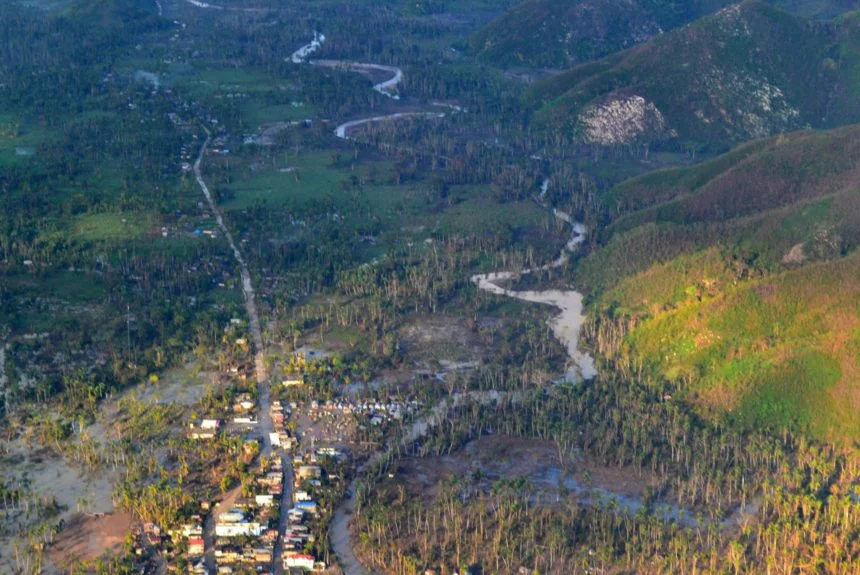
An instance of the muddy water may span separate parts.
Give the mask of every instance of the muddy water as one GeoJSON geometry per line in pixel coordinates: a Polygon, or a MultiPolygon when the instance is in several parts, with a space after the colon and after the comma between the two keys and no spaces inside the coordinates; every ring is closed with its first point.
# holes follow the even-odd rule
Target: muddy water
{"type": "MultiPolygon", "coordinates": [[[[569,254],[577,250],[584,241],[587,231],[584,225],[575,221],[566,213],[553,209],[554,216],[571,226],[572,234],[561,254],[551,263],[536,268],[528,269],[517,274],[509,271],[503,271],[475,275],[470,278],[479,288],[494,294],[530,302],[553,306],[560,310],[560,314],[550,321],[550,326],[557,338],[566,346],[570,362],[563,381],[573,382],[592,379],[596,374],[594,360],[590,355],[579,350],[579,336],[585,317],[583,310],[583,295],[575,290],[530,290],[516,291],[503,287],[504,283],[519,276],[561,267],[569,262],[569,254]]],[[[546,193],[549,183],[547,179],[542,186],[542,195],[546,193]]]]}
{"type": "MultiPolygon", "coordinates": [[[[383,458],[386,452],[401,446],[406,446],[422,438],[432,429],[447,419],[449,410],[460,405],[466,400],[486,405],[509,398],[515,402],[520,393],[514,392],[482,391],[475,391],[455,394],[449,398],[444,399],[432,408],[428,413],[414,421],[404,432],[400,440],[386,450],[377,452],[359,468],[358,475],[383,458]]],[[[352,544],[349,523],[355,508],[355,490],[356,482],[354,481],[349,488],[347,497],[336,510],[335,515],[330,526],[329,536],[332,548],[340,563],[345,575],[376,575],[364,567],[355,555],[352,544]]]]}
{"type": "Polygon", "coordinates": [[[366,569],[354,554],[350,534],[349,523],[355,508],[354,484],[350,489],[346,498],[337,509],[331,524],[329,536],[332,547],[340,563],[345,575],[372,575],[372,572],[366,569]]]}

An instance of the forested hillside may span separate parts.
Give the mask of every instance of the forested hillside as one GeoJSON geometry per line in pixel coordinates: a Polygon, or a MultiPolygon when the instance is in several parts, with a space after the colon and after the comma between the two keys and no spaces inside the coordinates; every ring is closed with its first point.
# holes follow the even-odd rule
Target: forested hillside
{"type": "Polygon", "coordinates": [[[566,575],[860,575],[860,31],[857,0],[529,0],[0,0],[0,574],[278,573],[566,575]]]}
{"type": "Polygon", "coordinates": [[[602,355],[645,372],[656,386],[669,381],[684,397],[710,415],[728,415],[746,425],[782,426],[795,425],[819,437],[850,443],[860,439],[857,367],[860,308],[857,248],[860,243],[860,129],[854,126],[827,132],[803,132],[749,144],[698,167],[657,172],[621,184],[603,197],[609,224],[599,238],[601,246],[580,264],[577,275],[596,290],[597,333],[613,325],[622,329],[611,337],[595,336],[602,355]]]}
{"type": "Polygon", "coordinates": [[[526,99],[538,110],[536,121],[549,130],[569,135],[581,141],[605,145],[618,145],[672,141],[695,148],[720,149],[739,142],[811,126],[826,127],[851,123],[860,117],[858,84],[860,28],[853,16],[836,23],[811,21],[788,14],[758,2],[747,2],[701,19],[692,25],[664,35],[644,45],[574,69],[534,86],[526,99]]]}
{"type": "Polygon", "coordinates": [[[666,0],[529,0],[513,8],[471,38],[471,46],[481,60],[494,65],[563,68],[601,58],[614,52],[634,46],[664,32],[685,24],[726,5],[726,0],[696,0],[688,1],[666,0]]]}
{"type": "MultiPolygon", "coordinates": [[[[731,0],[573,0],[527,0],[511,9],[479,32],[471,40],[471,48],[481,60],[494,65],[501,66],[561,69],[598,59],[623,49],[629,48],[735,3],[731,0]]],[[[857,0],[768,0],[769,4],[798,15],[826,19],[858,8],[857,0]]]]}

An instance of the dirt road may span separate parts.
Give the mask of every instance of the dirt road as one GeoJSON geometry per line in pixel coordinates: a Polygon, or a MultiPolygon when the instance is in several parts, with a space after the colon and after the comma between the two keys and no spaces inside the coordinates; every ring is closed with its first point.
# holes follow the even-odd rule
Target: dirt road
{"type": "MultiPolygon", "coordinates": [[[[259,316],[255,301],[255,293],[248,267],[229,230],[225,224],[223,217],[201,173],[201,164],[211,139],[211,133],[205,128],[206,137],[193,168],[195,177],[198,184],[203,192],[208,204],[216,219],[217,224],[229,243],[235,259],[239,266],[248,319],[255,350],[255,363],[256,379],[258,384],[265,384],[268,380],[264,356],[264,347],[259,316]]],[[[268,417],[268,404],[260,408],[264,408],[268,417]]]]}

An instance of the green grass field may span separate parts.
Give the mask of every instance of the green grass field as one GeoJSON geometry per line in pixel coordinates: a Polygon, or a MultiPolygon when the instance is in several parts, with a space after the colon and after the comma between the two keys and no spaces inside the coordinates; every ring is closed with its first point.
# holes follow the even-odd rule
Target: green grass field
{"type": "Polygon", "coordinates": [[[191,64],[171,65],[166,68],[167,81],[181,90],[210,101],[218,100],[232,102],[239,107],[242,121],[249,124],[262,123],[314,117],[316,110],[309,106],[296,108],[291,105],[292,101],[302,102],[301,92],[295,90],[286,79],[276,77],[261,71],[246,68],[242,69],[223,67],[221,63],[202,61],[191,64]]]}
{"type": "Polygon", "coordinates": [[[616,305],[619,312],[636,314],[642,319],[627,337],[623,352],[650,368],[654,380],[680,383],[688,399],[710,416],[725,416],[748,425],[782,428],[795,427],[822,439],[844,442],[860,438],[860,421],[855,417],[860,405],[860,390],[857,386],[858,358],[857,330],[860,325],[860,253],[835,261],[817,263],[755,281],[735,283],[716,250],[709,250],[656,267],[626,280],[603,297],[601,306],[616,305]]]}
{"type": "Polygon", "coordinates": [[[195,66],[195,71],[190,83],[209,93],[234,92],[238,91],[249,93],[267,92],[276,87],[274,79],[270,76],[264,73],[248,69],[244,69],[213,67],[206,67],[205,63],[195,66]]]}
{"type": "Polygon", "coordinates": [[[260,104],[256,102],[249,102],[243,105],[243,121],[250,126],[261,125],[271,123],[291,121],[297,121],[316,118],[319,112],[314,107],[303,102],[299,99],[295,100],[299,105],[293,107],[292,103],[288,104],[260,104]]]}
{"type": "Polygon", "coordinates": [[[456,204],[439,218],[438,223],[439,232],[446,235],[466,234],[489,235],[507,235],[522,229],[537,226],[547,218],[547,212],[532,202],[514,202],[502,204],[487,198],[485,194],[475,193],[473,197],[456,204]]]}
{"type": "MultiPolygon", "coordinates": [[[[362,158],[354,165],[337,149],[323,151],[302,152],[298,157],[290,154],[273,166],[245,171],[245,176],[224,187],[228,200],[221,202],[226,213],[238,213],[261,203],[273,210],[297,210],[300,214],[324,204],[342,207],[337,210],[345,219],[343,224],[355,228],[358,234],[370,229],[383,233],[383,242],[370,251],[379,256],[388,248],[396,248],[404,242],[420,242],[434,234],[449,235],[491,234],[510,238],[519,231],[537,226],[548,217],[546,211],[532,202],[517,202],[501,204],[491,199],[490,186],[452,186],[447,190],[444,202],[440,200],[431,183],[420,178],[397,185],[393,181],[393,162],[376,158],[362,158]]],[[[250,158],[242,158],[249,164],[253,162],[250,158]]]]}
{"type": "Polygon", "coordinates": [[[319,111],[307,102],[295,85],[285,78],[280,78],[258,70],[229,68],[218,62],[198,61],[191,64],[172,64],[166,67],[164,76],[167,83],[212,105],[231,108],[236,127],[246,132],[252,132],[263,124],[318,118],[319,111]]]}
{"type": "Polygon", "coordinates": [[[140,238],[151,226],[151,219],[146,214],[136,213],[101,213],[81,216],[75,218],[71,225],[73,236],[84,241],[101,241],[140,238]]]}
{"type": "Polygon", "coordinates": [[[0,167],[13,165],[25,162],[36,156],[39,147],[49,136],[49,131],[33,122],[8,114],[0,114],[0,167]]]}
{"type": "Polygon", "coordinates": [[[300,205],[329,195],[342,193],[341,184],[348,182],[348,174],[332,166],[332,154],[325,152],[308,152],[297,157],[290,155],[277,167],[266,167],[224,188],[234,197],[222,205],[228,211],[247,209],[256,202],[263,202],[274,207],[281,207],[287,205],[300,205]]]}

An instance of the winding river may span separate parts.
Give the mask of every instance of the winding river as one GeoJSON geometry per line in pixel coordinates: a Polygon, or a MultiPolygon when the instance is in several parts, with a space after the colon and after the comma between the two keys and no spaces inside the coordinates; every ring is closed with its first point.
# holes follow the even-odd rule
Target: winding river
{"type": "MultiPolygon", "coordinates": [[[[553,214],[572,228],[571,237],[558,257],[552,262],[543,266],[519,272],[502,271],[471,276],[471,280],[478,288],[497,295],[553,306],[560,310],[560,314],[549,323],[556,337],[566,345],[570,362],[562,381],[576,381],[592,379],[596,374],[593,358],[578,349],[579,335],[584,319],[582,294],[572,290],[516,291],[505,288],[502,284],[520,275],[561,267],[568,263],[570,253],[576,251],[584,241],[587,230],[584,225],[573,221],[569,215],[553,208],[553,214]]],[[[355,506],[354,483],[345,499],[337,509],[332,521],[329,534],[331,545],[346,575],[371,575],[354,554],[349,525],[355,506]]],[[[449,401],[443,401],[423,417],[416,420],[401,438],[399,445],[407,445],[423,436],[447,416],[448,409],[466,399],[483,402],[501,401],[505,395],[495,392],[474,392],[452,396],[449,401]]],[[[377,71],[390,72],[393,77],[372,87],[376,91],[397,100],[396,88],[403,78],[403,72],[399,68],[373,64],[360,64],[334,60],[319,60],[310,64],[329,67],[342,67],[360,72],[377,71]]],[[[414,111],[375,116],[353,120],[340,124],[334,131],[335,136],[345,140],[350,139],[349,131],[358,126],[410,117],[445,118],[445,112],[414,111]]],[[[298,64],[304,61],[325,42],[325,36],[315,32],[313,40],[292,54],[291,61],[298,64]]],[[[545,195],[551,183],[546,179],[541,188],[541,200],[545,195]]],[[[378,452],[363,468],[383,457],[383,452],[378,452]]],[[[461,111],[458,106],[440,103],[434,105],[461,111]]]]}
{"type": "Polygon", "coordinates": [[[401,82],[403,78],[403,72],[400,68],[386,65],[365,63],[359,63],[340,60],[313,60],[309,63],[316,66],[348,70],[361,73],[376,72],[382,72],[388,74],[392,74],[390,78],[382,82],[373,85],[373,90],[385,96],[398,100],[397,87],[401,82]]]}
{"type": "MultiPolygon", "coordinates": [[[[556,337],[565,344],[570,361],[562,381],[578,381],[592,379],[596,374],[593,357],[578,350],[579,336],[584,319],[582,294],[573,290],[512,290],[505,287],[505,283],[519,276],[561,267],[567,264],[571,254],[580,248],[585,239],[587,231],[584,225],[576,222],[566,213],[553,209],[554,216],[571,227],[571,237],[558,257],[546,265],[519,272],[503,271],[474,275],[470,279],[478,288],[493,294],[556,307],[561,312],[549,323],[556,337]]],[[[348,491],[348,495],[338,508],[330,526],[330,538],[332,547],[346,575],[371,575],[355,555],[352,544],[349,523],[355,507],[354,484],[348,491]]],[[[403,433],[398,445],[407,445],[422,437],[431,429],[445,419],[450,408],[467,399],[484,403],[502,400],[506,396],[497,392],[473,392],[454,396],[438,404],[423,417],[418,419],[403,433]]],[[[403,72],[398,68],[383,65],[354,63],[337,60],[310,61],[312,65],[343,68],[360,72],[391,72],[391,78],[372,87],[376,91],[397,100],[397,85],[403,80],[403,72]]],[[[339,139],[350,139],[349,131],[358,126],[410,117],[445,118],[444,112],[414,111],[368,117],[341,123],[333,132],[339,139]]],[[[315,32],[313,40],[292,54],[291,60],[298,64],[306,61],[325,41],[325,36],[315,32]]],[[[546,179],[541,186],[541,199],[545,196],[550,184],[546,179]]],[[[379,460],[385,452],[378,452],[362,468],[379,460]]],[[[459,112],[459,107],[443,104],[434,105],[447,106],[459,112]]]]}
{"type": "MultiPolygon", "coordinates": [[[[593,357],[578,349],[579,335],[584,319],[582,294],[573,290],[509,290],[501,284],[519,276],[561,267],[567,264],[571,253],[579,249],[585,238],[587,231],[584,225],[576,222],[566,213],[553,209],[554,216],[572,228],[571,237],[558,257],[548,264],[520,272],[501,271],[474,275],[470,279],[478,288],[493,294],[556,307],[561,313],[549,323],[553,332],[566,346],[571,363],[562,380],[574,382],[593,378],[596,374],[593,357]]],[[[330,528],[330,538],[333,550],[337,556],[346,575],[372,575],[356,557],[351,541],[349,522],[355,508],[354,483],[349,490],[347,497],[337,509],[330,528]]],[[[405,432],[398,443],[405,446],[423,437],[431,429],[446,419],[449,409],[458,405],[464,400],[476,401],[484,404],[501,401],[506,397],[516,402],[517,397],[507,393],[489,391],[457,394],[439,403],[424,416],[416,420],[405,432]]],[[[338,137],[346,138],[346,129],[367,122],[356,121],[338,128],[338,137]]],[[[378,461],[383,456],[383,452],[379,452],[362,467],[378,461]]],[[[544,196],[549,186],[549,180],[545,180],[541,188],[544,196]]]]}
{"type": "Polygon", "coordinates": [[[315,31],[311,41],[294,52],[289,60],[296,64],[301,64],[308,61],[311,65],[330,68],[343,69],[363,73],[381,72],[391,74],[390,78],[373,85],[373,90],[385,96],[398,100],[397,86],[402,82],[404,74],[400,67],[370,63],[361,63],[342,60],[325,59],[319,60],[308,60],[310,55],[317,51],[326,40],[326,36],[315,31]]]}
{"type": "Polygon", "coordinates": [[[401,112],[390,114],[365,118],[349,121],[339,125],[334,132],[336,136],[341,139],[351,139],[348,135],[348,131],[353,128],[363,125],[409,117],[445,118],[446,114],[438,112],[401,112]]]}
{"type": "MultiPolygon", "coordinates": [[[[397,88],[404,78],[404,72],[399,67],[369,63],[360,63],[342,60],[325,59],[317,60],[309,60],[310,56],[320,48],[326,39],[325,35],[315,31],[313,38],[309,43],[301,47],[291,55],[290,60],[296,64],[309,63],[310,65],[329,68],[344,69],[361,73],[376,72],[382,72],[392,75],[388,79],[373,85],[373,90],[395,100],[399,100],[397,88]]],[[[348,134],[351,129],[364,125],[410,117],[441,118],[447,117],[445,112],[409,111],[362,118],[345,122],[337,126],[334,131],[335,137],[346,140],[351,139],[348,134]]],[[[461,111],[460,107],[455,105],[433,102],[433,106],[450,108],[455,111],[461,111]]]]}
{"type": "MultiPolygon", "coordinates": [[[[576,222],[566,213],[553,209],[554,216],[572,227],[571,237],[558,257],[551,263],[519,272],[501,271],[471,276],[471,280],[478,288],[490,293],[530,302],[554,306],[560,310],[560,314],[549,322],[554,334],[566,347],[570,362],[568,368],[562,381],[573,382],[592,379],[596,374],[593,357],[579,349],[579,336],[585,317],[583,310],[583,295],[575,290],[545,290],[541,291],[529,290],[516,291],[504,287],[504,283],[514,279],[519,276],[561,267],[568,263],[570,254],[578,250],[585,240],[587,229],[583,224],[576,222]]],[[[549,181],[545,180],[541,189],[544,195],[548,189],[549,181]]]]}

